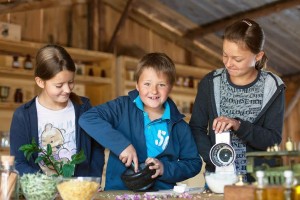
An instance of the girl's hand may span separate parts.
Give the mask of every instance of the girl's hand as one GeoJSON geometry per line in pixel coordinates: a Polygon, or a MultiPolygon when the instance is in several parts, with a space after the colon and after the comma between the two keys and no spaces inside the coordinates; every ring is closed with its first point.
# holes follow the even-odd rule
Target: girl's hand
{"type": "Polygon", "coordinates": [[[223,133],[221,132],[232,130],[236,131],[238,130],[240,126],[240,122],[238,120],[224,116],[220,116],[220,117],[215,118],[213,122],[213,126],[212,127],[216,134],[219,133],[223,133]]]}
{"type": "Polygon", "coordinates": [[[154,158],[147,158],[145,162],[145,164],[149,164],[151,163],[155,164],[153,166],[149,166],[149,169],[152,170],[156,170],[155,174],[151,176],[152,179],[153,177],[153,179],[159,176],[163,175],[164,171],[164,167],[162,163],[162,161],[161,163],[158,159],[154,158]]]}

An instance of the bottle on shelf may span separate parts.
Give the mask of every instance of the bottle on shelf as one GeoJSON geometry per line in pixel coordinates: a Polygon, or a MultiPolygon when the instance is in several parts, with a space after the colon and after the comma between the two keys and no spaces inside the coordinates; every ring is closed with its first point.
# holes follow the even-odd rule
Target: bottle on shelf
{"type": "Polygon", "coordinates": [[[75,64],[76,68],[76,74],[79,75],[84,75],[84,65],[81,61],[77,61],[79,62],[75,64]]]}
{"type": "Polygon", "coordinates": [[[0,100],[1,102],[5,102],[9,95],[10,89],[10,87],[6,86],[0,86],[0,100]]]}
{"type": "Polygon", "coordinates": [[[93,68],[90,68],[88,74],[90,76],[94,76],[94,73],[93,68]]]}
{"type": "Polygon", "coordinates": [[[0,187],[0,199],[4,200],[17,199],[15,200],[19,199],[19,192],[18,179],[19,175],[17,171],[15,170],[14,157],[15,156],[1,156],[0,167],[1,180],[0,187]]]}
{"type": "Polygon", "coordinates": [[[287,151],[293,151],[293,142],[292,142],[290,137],[288,137],[288,139],[286,143],[285,142],[285,147],[287,151]]]}
{"type": "Polygon", "coordinates": [[[13,56],[12,67],[15,68],[20,68],[20,65],[19,60],[17,55],[15,55],[13,56]]]}
{"type": "Polygon", "coordinates": [[[33,64],[31,60],[31,56],[28,54],[27,54],[24,61],[24,69],[31,70],[33,69],[33,64]]]}
{"type": "Polygon", "coordinates": [[[265,200],[267,199],[266,194],[265,185],[264,176],[264,172],[262,171],[256,171],[257,184],[255,194],[255,200],[265,200]]]}
{"type": "Polygon", "coordinates": [[[189,83],[190,81],[189,77],[187,77],[184,79],[183,86],[185,87],[189,87],[189,83]]]}
{"type": "Polygon", "coordinates": [[[190,88],[194,88],[194,77],[190,76],[189,77],[188,87],[190,88]]]}
{"type": "Polygon", "coordinates": [[[293,171],[289,170],[285,170],[283,176],[284,174],[284,180],[285,178],[284,185],[285,190],[284,192],[285,200],[290,200],[292,199],[291,192],[292,194],[293,178],[293,171]]]}
{"type": "Polygon", "coordinates": [[[106,76],[106,72],[103,68],[100,73],[100,77],[101,77],[105,78],[106,76]]]}
{"type": "Polygon", "coordinates": [[[184,81],[183,78],[184,77],[178,76],[176,82],[176,86],[182,87],[180,86],[182,86],[184,81]]]}
{"type": "Polygon", "coordinates": [[[17,103],[23,103],[23,93],[21,88],[17,88],[15,92],[14,98],[14,102],[17,103]]]}

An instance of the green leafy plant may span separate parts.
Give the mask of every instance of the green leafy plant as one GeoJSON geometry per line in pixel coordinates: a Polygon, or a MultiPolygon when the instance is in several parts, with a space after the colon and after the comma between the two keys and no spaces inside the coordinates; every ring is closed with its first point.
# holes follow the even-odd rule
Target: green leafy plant
{"type": "Polygon", "coordinates": [[[38,146],[34,139],[33,139],[31,144],[27,144],[23,145],[18,149],[24,152],[24,156],[29,160],[33,153],[38,153],[38,156],[34,163],[38,163],[42,161],[43,161],[45,165],[49,168],[53,169],[57,173],[53,175],[55,176],[72,177],[74,174],[75,169],[75,165],[80,163],[84,161],[86,158],[82,149],[79,153],[72,155],[71,160],[65,161],[59,161],[54,158],[52,154],[52,148],[50,144],[47,144],[47,148],[45,149],[42,148],[38,146]]]}

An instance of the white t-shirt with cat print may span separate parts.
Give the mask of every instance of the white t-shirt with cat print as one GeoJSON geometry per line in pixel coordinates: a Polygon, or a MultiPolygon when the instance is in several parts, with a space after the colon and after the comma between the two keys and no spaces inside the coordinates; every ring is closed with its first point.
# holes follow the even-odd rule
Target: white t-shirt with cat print
{"type": "MultiPolygon", "coordinates": [[[[75,120],[75,112],[74,107],[71,101],[69,100],[67,105],[64,109],[58,110],[51,110],[42,106],[38,101],[38,96],[36,102],[38,122],[38,126],[39,146],[45,149],[47,148],[47,144],[50,144],[52,148],[52,153],[55,159],[60,161],[64,161],[71,160],[71,156],[76,153],[76,140],[75,127],[76,129],[75,120]]],[[[43,162],[39,163],[39,164],[45,174],[50,175],[54,173],[52,170],[44,166],[43,162]]]]}

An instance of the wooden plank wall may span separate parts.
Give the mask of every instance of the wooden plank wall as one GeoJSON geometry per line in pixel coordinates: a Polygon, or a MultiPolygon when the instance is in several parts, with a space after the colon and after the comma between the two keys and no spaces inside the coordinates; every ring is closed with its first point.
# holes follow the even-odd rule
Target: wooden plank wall
{"type": "MultiPolygon", "coordinates": [[[[78,4],[70,6],[65,6],[43,9],[0,15],[0,21],[18,24],[22,26],[22,40],[46,43],[54,42],[62,45],[76,47],[86,49],[88,48],[88,6],[85,4],[78,4]]],[[[149,29],[144,27],[130,19],[127,19],[118,36],[117,44],[114,50],[115,55],[127,55],[141,57],[144,53],[158,51],[167,53],[175,62],[184,64],[195,65],[211,69],[221,67],[219,66],[211,66],[203,60],[190,54],[178,46],[173,41],[168,41],[155,33],[149,29]]],[[[300,138],[300,125],[299,121],[300,113],[300,102],[285,121],[283,136],[283,145],[288,135],[299,144],[300,138]]],[[[103,36],[104,43],[108,44],[121,15],[122,14],[108,6],[105,6],[105,11],[103,15],[105,23],[105,28],[103,36]]],[[[293,80],[288,80],[287,101],[287,106],[290,98],[296,93],[294,88],[299,87],[299,82],[293,80]]]]}
{"type": "Polygon", "coordinates": [[[297,76],[292,76],[287,78],[283,78],[284,81],[286,85],[286,111],[288,111],[289,107],[293,104],[294,106],[291,111],[290,113],[286,113],[287,115],[284,122],[283,137],[283,139],[281,147],[283,148],[285,143],[289,137],[294,143],[294,147],[295,145],[299,151],[300,149],[300,99],[298,98],[297,97],[297,93],[300,88],[300,83],[299,85],[300,79],[300,75],[295,75],[297,76]]]}
{"type": "MultiPolygon", "coordinates": [[[[9,22],[16,24],[21,25],[22,29],[22,40],[47,43],[55,43],[63,45],[87,49],[88,23],[87,4],[77,4],[79,5],[65,6],[43,9],[0,15],[0,21],[9,22]]],[[[166,53],[177,63],[197,65],[213,68],[203,60],[194,58],[192,63],[187,63],[187,52],[173,42],[171,42],[161,37],[152,31],[127,18],[125,25],[121,28],[116,47],[114,51],[117,55],[127,55],[139,57],[148,52],[159,51],[166,53]]],[[[108,6],[105,6],[105,31],[104,40],[107,44],[111,38],[114,30],[121,15],[122,14],[108,6]]]]}

